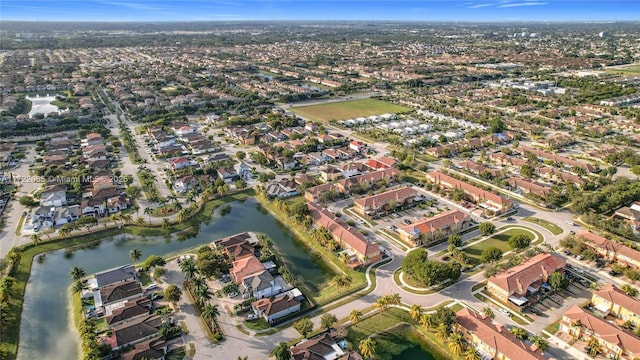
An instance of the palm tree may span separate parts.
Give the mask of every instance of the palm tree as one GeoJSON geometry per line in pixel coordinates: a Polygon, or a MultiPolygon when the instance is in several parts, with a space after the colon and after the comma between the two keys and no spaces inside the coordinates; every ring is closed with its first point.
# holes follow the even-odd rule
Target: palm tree
{"type": "Polygon", "coordinates": [[[464,338],[462,333],[456,331],[449,337],[448,346],[448,347],[452,354],[456,355],[457,356],[461,354],[463,352],[464,348],[464,338]]]}
{"type": "Polygon", "coordinates": [[[183,261],[179,264],[180,270],[184,273],[187,280],[187,281],[191,281],[199,271],[195,265],[194,261],[190,259],[188,259],[183,261]]]}
{"type": "Polygon", "coordinates": [[[143,225],[144,223],[144,219],[140,217],[137,217],[135,221],[136,224],[139,225],[143,225]]]}
{"type": "Polygon", "coordinates": [[[194,292],[198,290],[206,287],[206,280],[202,277],[196,276],[198,277],[192,277],[191,283],[192,281],[192,287],[194,290],[194,292]]]}
{"type": "Polygon", "coordinates": [[[361,320],[363,315],[361,311],[357,309],[355,309],[351,311],[349,315],[349,320],[350,320],[352,324],[358,324],[361,320]]]}
{"type": "Polygon", "coordinates": [[[427,330],[429,329],[430,323],[431,318],[429,314],[425,313],[422,313],[419,319],[420,324],[427,330]]]}
{"type": "Polygon", "coordinates": [[[148,217],[149,224],[151,224],[151,214],[153,213],[153,209],[152,209],[149,207],[145,207],[143,211],[144,214],[149,216],[148,217]]]}
{"type": "Polygon", "coordinates": [[[525,329],[518,327],[514,327],[510,329],[510,332],[518,339],[523,340],[527,339],[529,335],[527,331],[525,329]]]}
{"type": "Polygon", "coordinates": [[[371,338],[366,338],[359,343],[359,350],[361,355],[365,358],[374,358],[376,355],[376,345],[377,345],[375,340],[371,338]]]}
{"type": "Polygon", "coordinates": [[[347,288],[351,285],[352,281],[351,277],[345,274],[343,275],[336,275],[333,280],[333,283],[340,288],[347,288]]]}
{"type": "Polygon", "coordinates": [[[32,234],[31,237],[32,242],[37,246],[41,241],[41,236],[38,234],[32,234]]]}
{"type": "Polygon", "coordinates": [[[602,352],[602,347],[598,339],[592,336],[589,340],[588,345],[590,347],[589,354],[590,356],[594,357],[600,353],[602,352]]]}
{"type": "Polygon", "coordinates": [[[393,293],[395,294],[388,295],[389,303],[389,304],[394,305],[400,305],[401,303],[401,297],[399,293],[393,293]]]}
{"type": "Polygon", "coordinates": [[[382,297],[377,298],[375,306],[379,308],[382,312],[386,311],[389,307],[390,305],[387,296],[382,296],[382,297]]]}
{"type": "Polygon", "coordinates": [[[71,279],[74,281],[79,281],[86,277],[87,275],[86,271],[81,267],[73,266],[70,272],[71,279]]]}
{"type": "Polygon", "coordinates": [[[341,262],[346,263],[344,264],[348,263],[350,257],[349,256],[346,252],[341,252],[338,257],[339,258],[341,262]]]}
{"type": "Polygon", "coordinates": [[[207,304],[204,308],[202,312],[202,317],[206,320],[210,321],[211,323],[211,331],[214,331],[215,327],[215,321],[220,314],[219,312],[218,305],[207,304]]]}
{"type": "Polygon", "coordinates": [[[58,230],[58,233],[61,238],[65,238],[69,236],[71,232],[71,229],[65,225],[58,230]]]}
{"type": "Polygon", "coordinates": [[[163,218],[162,221],[162,229],[166,229],[165,230],[169,228],[170,224],[169,220],[167,218],[163,218]]]}
{"type": "Polygon", "coordinates": [[[205,285],[205,286],[198,289],[196,289],[195,294],[196,297],[198,302],[202,305],[206,303],[211,299],[213,295],[209,288],[205,285]]]}
{"type": "Polygon", "coordinates": [[[414,321],[417,321],[420,317],[422,313],[422,307],[418,304],[413,304],[410,308],[409,314],[414,321]]]}
{"type": "Polygon", "coordinates": [[[487,317],[492,319],[496,316],[495,315],[493,311],[490,307],[487,306],[482,309],[482,314],[487,317]]]}
{"type": "Polygon", "coordinates": [[[548,347],[548,344],[546,340],[540,336],[533,336],[531,340],[532,343],[537,346],[540,350],[544,352],[548,347]]]}
{"type": "Polygon", "coordinates": [[[139,216],[139,212],[140,208],[137,204],[134,204],[132,207],[132,209],[136,212],[136,216],[139,216]]]}
{"type": "Polygon", "coordinates": [[[136,263],[142,256],[142,252],[138,248],[134,248],[130,250],[129,255],[130,258],[133,263],[136,263]]]}
{"type": "Polygon", "coordinates": [[[444,341],[448,338],[450,333],[450,329],[448,325],[444,323],[441,323],[436,329],[436,336],[439,340],[444,341]]]}
{"type": "Polygon", "coordinates": [[[476,349],[471,346],[468,346],[466,350],[463,355],[464,355],[464,360],[479,360],[482,358],[481,357],[479,353],[476,349]]]}
{"type": "Polygon", "coordinates": [[[72,292],[75,293],[80,293],[84,290],[88,288],[87,287],[86,283],[80,280],[76,280],[78,281],[74,281],[72,287],[72,292]]]}

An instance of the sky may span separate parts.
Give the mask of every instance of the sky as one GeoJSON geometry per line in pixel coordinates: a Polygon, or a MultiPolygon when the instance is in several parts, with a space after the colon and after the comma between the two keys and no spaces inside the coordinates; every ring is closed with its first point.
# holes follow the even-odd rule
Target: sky
{"type": "Polygon", "coordinates": [[[509,21],[583,21],[640,20],[640,0],[451,0],[447,1],[439,0],[293,0],[67,0],[0,0],[0,20],[61,21],[229,21],[242,20],[377,20],[420,21],[481,21],[486,22],[509,21]]]}

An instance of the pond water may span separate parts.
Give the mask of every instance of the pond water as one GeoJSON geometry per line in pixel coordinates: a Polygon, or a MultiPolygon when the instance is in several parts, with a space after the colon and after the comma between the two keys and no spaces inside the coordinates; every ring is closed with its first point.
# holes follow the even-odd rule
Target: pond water
{"type": "Polygon", "coordinates": [[[125,264],[129,262],[129,252],[133,247],[142,250],[143,259],[152,254],[159,255],[167,255],[208,243],[219,238],[246,231],[253,231],[266,233],[272,238],[279,253],[284,254],[291,270],[305,286],[313,291],[330,279],[331,273],[321,261],[312,257],[304,246],[296,241],[271,215],[260,209],[256,199],[249,199],[243,202],[230,203],[231,213],[221,216],[218,209],[212,219],[206,223],[201,224],[199,234],[195,237],[179,242],[176,235],[149,237],[122,235],[105,239],[95,245],[68,252],[61,250],[46,254],[42,262],[34,261],[30,279],[26,289],[20,333],[18,360],[46,359],[51,360],[68,360],[77,359],[78,339],[69,314],[71,281],[68,273],[73,266],[83,267],[90,274],[125,264]]]}

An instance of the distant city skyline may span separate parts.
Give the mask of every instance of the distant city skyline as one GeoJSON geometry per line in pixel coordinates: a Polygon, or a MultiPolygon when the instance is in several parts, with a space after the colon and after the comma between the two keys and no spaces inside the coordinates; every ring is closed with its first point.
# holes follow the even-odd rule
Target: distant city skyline
{"type": "Polygon", "coordinates": [[[603,1],[551,0],[485,0],[417,1],[361,0],[329,1],[293,0],[225,0],[221,1],[195,0],[65,0],[58,1],[45,0],[1,0],[0,5],[0,20],[47,21],[134,21],[141,22],[164,21],[230,21],[253,20],[378,20],[394,21],[462,21],[497,22],[520,21],[613,21],[640,20],[640,1],[634,0],[603,1]]]}

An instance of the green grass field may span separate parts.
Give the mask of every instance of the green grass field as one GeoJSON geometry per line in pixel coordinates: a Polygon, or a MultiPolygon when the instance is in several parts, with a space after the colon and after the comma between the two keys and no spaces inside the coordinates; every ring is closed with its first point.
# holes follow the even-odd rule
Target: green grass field
{"type": "Polygon", "coordinates": [[[365,117],[375,115],[379,115],[387,113],[400,113],[411,112],[410,108],[405,107],[374,99],[368,98],[363,99],[307,106],[292,108],[290,110],[299,115],[314,121],[327,122],[331,120],[343,120],[361,117],[365,117]]]}
{"type": "Polygon", "coordinates": [[[631,76],[640,75],[640,65],[636,64],[637,65],[630,65],[625,67],[617,68],[610,68],[605,70],[607,73],[612,74],[617,74],[625,76],[631,76]]]}
{"type": "Polygon", "coordinates": [[[517,228],[513,228],[501,233],[493,236],[483,241],[466,248],[463,251],[469,256],[471,264],[477,265],[482,263],[481,259],[482,253],[486,248],[495,247],[499,249],[504,253],[512,250],[508,243],[508,239],[512,236],[522,234],[528,236],[529,238],[533,238],[533,234],[529,231],[517,228]]]}
{"type": "Polygon", "coordinates": [[[557,225],[545,220],[533,217],[526,217],[528,218],[523,218],[523,220],[529,222],[534,223],[546,229],[552,233],[554,235],[560,235],[563,231],[563,229],[557,225]]]}

